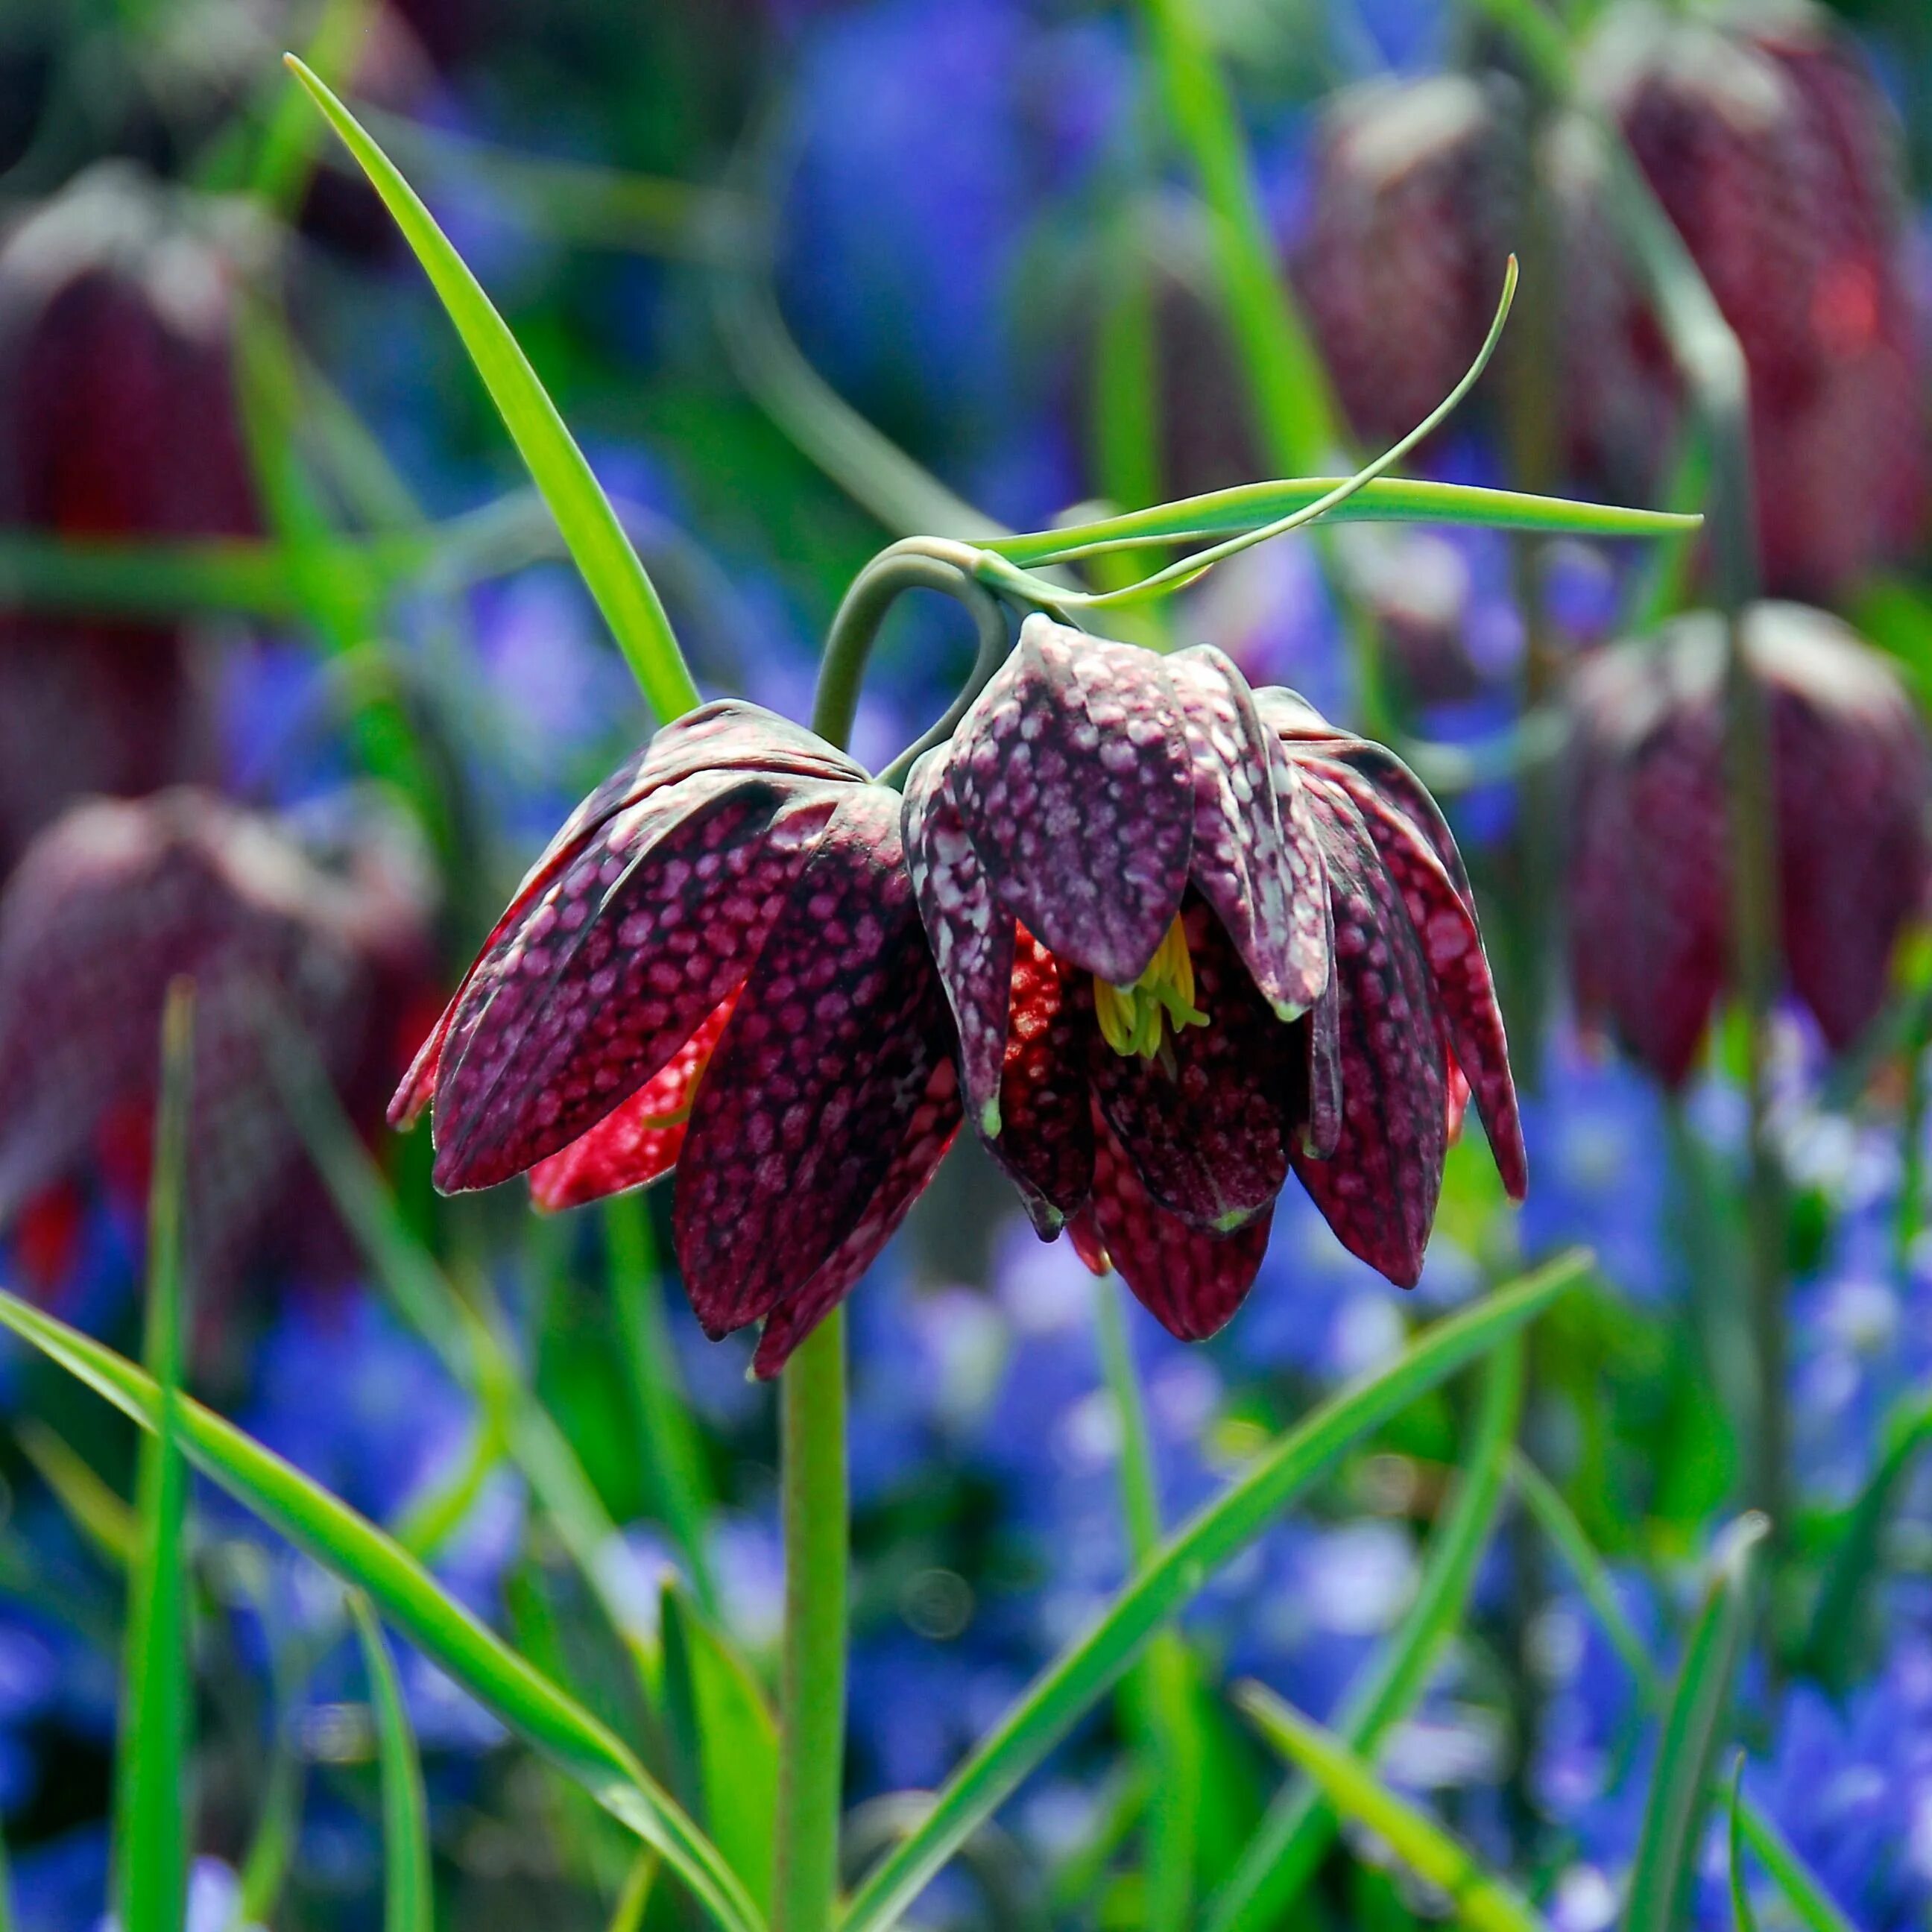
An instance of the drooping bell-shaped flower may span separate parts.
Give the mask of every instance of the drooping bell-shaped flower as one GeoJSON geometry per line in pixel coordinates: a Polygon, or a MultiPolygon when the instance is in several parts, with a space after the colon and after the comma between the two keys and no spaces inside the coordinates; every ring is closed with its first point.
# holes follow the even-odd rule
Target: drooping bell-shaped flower
{"type": "Polygon", "coordinates": [[[1166,1327],[1190,1340],[1214,1333],[1240,1305],[1264,1251],[1274,1198],[1293,1171],[1346,1246],[1400,1284],[1417,1280],[1438,1196],[1444,1154],[1471,1088],[1510,1192],[1523,1190],[1523,1153],[1502,1027],[1466,878],[1447,826],[1419,783],[1383,748],[1338,732],[1288,691],[1252,692],[1229,660],[1208,646],[1162,656],[1087,637],[1036,616],[948,744],[922,758],[906,787],[905,846],[920,908],[956,1022],[966,1109],[1048,1238],[1066,1225],[1091,1264],[1111,1263],[1166,1327]]]}
{"type": "MultiPolygon", "coordinates": [[[[113,163],[88,171],[17,226],[0,249],[0,523],[70,538],[212,537],[250,534],[255,525],[253,494],[235,404],[231,351],[235,266],[209,224],[134,168],[113,163]]],[[[0,586],[0,868],[72,797],[89,792],[136,794],[204,772],[211,730],[183,632],[162,626],[9,612],[0,586]]]]}
{"type": "MultiPolygon", "coordinates": [[[[1822,9],[1775,4],[1719,10],[1671,10],[1635,0],[1605,11],[1579,70],[1598,107],[1615,119],[1738,338],[1748,368],[1754,490],[1766,584],[1778,595],[1827,596],[1886,560],[1906,554],[1925,526],[1928,471],[1921,318],[1913,296],[1904,146],[1895,112],[1864,55],[1822,9]]],[[[1577,454],[1598,474],[1642,487],[1672,442],[1680,380],[1654,308],[1607,212],[1600,148],[1570,130],[1551,154],[1564,252],[1565,405],[1577,454]]]]}
{"type": "Polygon", "coordinates": [[[1293,263],[1298,288],[1343,407],[1358,434],[1372,442],[1391,442],[1428,416],[1462,375],[1482,345],[1493,316],[1497,278],[1517,230],[1523,160],[1512,89],[1502,78],[1444,74],[1418,80],[1369,82],[1338,94],[1324,112],[1316,142],[1310,220],[1293,263]]]}
{"type": "Polygon", "coordinates": [[[645,1184],[676,1168],[674,1238],[687,1291],[701,1323],[714,1337],[764,1319],[755,1370],[770,1376],[865,1270],[931,1178],[959,1124],[952,1024],[913,898],[901,844],[899,798],[826,742],[758,706],[723,700],[668,725],[578,807],[525,880],[422,1051],[391,1108],[401,1124],[433,1100],[436,1183],[447,1191],[487,1186],[528,1170],[538,1204],[561,1208],[645,1184]]]}
{"type": "Polygon", "coordinates": [[[315,1185],[263,1056],[260,1028],[265,992],[304,1030],[352,1118],[372,1132],[430,985],[430,875],[415,847],[392,820],[358,811],[336,827],[276,821],[196,790],[178,788],[139,801],[92,801],[74,807],[34,841],[0,898],[0,1079],[9,1098],[0,1129],[0,1219],[9,1219],[87,1170],[136,1212],[145,1190],[164,1000],[172,979],[190,976],[197,994],[190,1175],[196,1279],[211,1298],[233,1286],[253,1263],[271,1260],[302,1271],[341,1267],[347,1251],[315,1185]]]}
{"type": "MultiPolygon", "coordinates": [[[[1726,978],[1730,923],[1723,688],[1726,638],[1721,619],[1705,612],[1676,620],[1657,640],[1615,646],[1587,661],[1572,681],[1570,920],[1574,983],[1585,1013],[1608,1017],[1631,1052],[1670,1085],[1690,1073],[1726,978]]],[[[1907,920],[1923,908],[1932,864],[1924,815],[1932,797],[1932,764],[1913,707],[1888,663],[1837,618],[1806,606],[1768,602],[1746,614],[1744,646],[1769,712],[1783,950],[1791,985],[1834,1048],[1850,1044],[1883,1004],[1893,946],[1907,920]]]]}

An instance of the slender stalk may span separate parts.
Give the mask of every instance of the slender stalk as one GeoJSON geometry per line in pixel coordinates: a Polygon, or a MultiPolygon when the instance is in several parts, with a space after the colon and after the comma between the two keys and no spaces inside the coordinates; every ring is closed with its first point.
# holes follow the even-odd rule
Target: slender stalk
{"type": "MultiPolygon", "coordinates": [[[[1749,370],[1740,344],[1682,240],[1614,123],[1586,106],[1599,134],[1611,212],[1646,284],[1673,358],[1708,440],[1712,578],[1718,605],[1729,621],[1725,700],[1725,747],[1730,824],[1733,988],[1744,1022],[1748,1139],[1747,1308],[1755,1382],[1749,1501],[1771,1518],[1774,1540],[1783,1532],[1787,1441],[1784,1182],[1768,1130],[1768,1022],[1779,977],[1778,909],[1769,738],[1762,695],[1748,670],[1742,618],[1760,588],[1749,439],[1749,370]]],[[[1553,94],[1574,98],[1576,73],[1561,26],[1533,0],[1474,0],[1481,10],[1513,36],[1553,94]]]]}
{"type": "MultiPolygon", "coordinates": [[[[1189,1925],[1202,1768],[1198,1729],[1192,1719],[1188,1654],[1178,1632],[1168,1629],[1156,1634],[1130,1681],[1131,1702],[1150,1762],[1144,1924],[1154,1932],[1189,1925]]],[[[1105,1378],[1116,1406],[1120,1430],[1120,1476],[1123,1514],[1133,1570],[1143,1569],[1156,1555],[1162,1534],[1157,1483],[1144,1408],[1121,1305],[1121,1285],[1110,1277],[1096,1284],[1096,1330],[1105,1378]]]]}
{"type": "Polygon", "coordinates": [[[781,1688],[782,1726],[773,1932],[824,1932],[832,1922],[837,1892],[844,1747],[848,1562],[845,1339],[843,1309],[835,1309],[800,1346],[783,1372],[781,1389],[782,1487],[786,1578],[781,1688]]]}
{"type": "Polygon", "coordinates": [[[849,736],[866,664],[885,615],[899,596],[908,590],[924,589],[951,596],[962,603],[974,621],[978,654],[968,681],[940,720],[893,760],[880,777],[886,782],[898,782],[923,751],[946,739],[1006,655],[1010,642],[1005,612],[992,592],[977,578],[984,554],[967,544],[940,538],[916,537],[896,543],[874,558],[852,582],[835,616],[823,655],[814,699],[814,728],[821,736],[842,746],[849,736]]]}

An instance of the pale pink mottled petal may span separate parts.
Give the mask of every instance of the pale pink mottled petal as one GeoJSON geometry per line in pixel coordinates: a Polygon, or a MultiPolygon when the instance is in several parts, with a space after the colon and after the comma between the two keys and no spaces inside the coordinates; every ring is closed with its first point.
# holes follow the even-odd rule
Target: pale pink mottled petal
{"type": "Polygon", "coordinates": [[[1128,986],[1145,970],[1182,901],[1192,848],[1195,798],[1185,731],[1162,660],[1153,653],[1083,635],[1036,614],[1022,626],[1018,647],[970,710],[956,733],[948,783],[965,829],[996,891],[1014,913],[1064,963],[1128,986]]]}
{"type": "MultiPolygon", "coordinates": [[[[1205,904],[1192,900],[1183,916],[1196,977],[1196,1005],[1209,1016],[1206,1027],[1186,1027],[1170,1036],[1165,1054],[1151,1060],[1117,1054],[1091,1028],[1088,1069],[1096,1102],[1142,1184],[1157,1205],[1194,1226],[1226,1233],[1268,1208],[1288,1176],[1289,1136],[1281,1101],[1295,1036],[1254,989],[1229,940],[1205,904]]],[[[1080,988],[1084,1006],[1090,1014],[1090,981],[1080,988]]]]}
{"type": "Polygon", "coordinates": [[[1340,973],[1331,973],[1330,982],[1304,1022],[1305,1111],[1300,1151],[1311,1160],[1325,1160],[1333,1156],[1340,1143],[1342,1121],[1342,1075],[1340,1025],[1340,973]]]}
{"type": "Polygon", "coordinates": [[[529,1174],[533,1201],[541,1210],[554,1213],[645,1185],[672,1170],[682,1147],[695,1089],[736,1003],[735,993],[719,1004],[661,1070],[611,1113],[559,1152],[536,1163],[529,1174]]]}
{"type": "Polygon", "coordinates": [[[865,788],[724,771],[704,772],[658,790],[608,819],[542,888],[524,898],[472,971],[442,1044],[434,1110],[436,1185],[447,1191],[495,1184],[570,1144],[655,1075],[744,975],[784,902],[788,886],[838,801],[865,788]]]}
{"type": "Polygon", "coordinates": [[[1166,665],[1185,727],[1196,791],[1190,877],[1232,939],[1256,986],[1282,1018],[1292,1018],[1312,1004],[1328,979],[1325,894],[1319,848],[1300,813],[1293,770],[1277,739],[1262,725],[1244,678],[1226,656],[1210,646],[1197,646],[1170,656],[1166,665]]]}
{"type": "Polygon", "coordinates": [[[995,896],[946,788],[947,752],[943,746],[926,753],[914,767],[906,784],[902,827],[908,862],[922,920],[958,1028],[965,1106],[979,1132],[990,1138],[1000,1132],[1001,1071],[1006,1057],[1014,954],[1014,916],[995,896]]]}
{"type": "Polygon", "coordinates": [[[938,1065],[955,1051],[954,1032],[922,931],[903,859],[898,797],[880,788],[845,788],[837,810],[792,886],[700,1084],[682,1158],[674,1208],[674,1233],[688,1294],[706,1332],[718,1336],[764,1316],[808,1283],[844,1240],[878,1191],[938,1065]]]}
{"type": "Polygon", "coordinates": [[[934,1066],[925,1092],[915,1108],[884,1179],[844,1239],[806,1285],[776,1306],[766,1318],[753,1364],[754,1375],[765,1379],[777,1375],[800,1342],[845,1294],[871,1264],[932,1179],[957,1132],[962,1117],[958,1079],[952,1061],[943,1057],[934,1066]]]}
{"type": "Polygon", "coordinates": [[[1400,897],[1352,800],[1324,785],[1310,786],[1310,802],[1322,830],[1334,908],[1343,1118],[1334,1154],[1324,1162],[1296,1154],[1295,1170],[1342,1244],[1400,1286],[1411,1286],[1418,1279],[1441,1187],[1448,1124],[1448,1072],[1440,1021],[1427,963],[1400,897]]]}
{"type": "Polygon", "coordinates": [[[1271,1204],[1232,1233],[1216,1233],[1192,1225],[1161,1208],[1142,1184],[1129,1158],[1111,1132],[1096,1102],[1094,1181],[1091,1201],[1073,1227],[1076,1248],[1090,1268],[1098,1259],[1109,1262],[1139,1300],[1177,1338],[1189,1341],[1208,1339],[1226,1324],[1246,1298],[1265,1253],[1272,1217],[1271,1204]]]}

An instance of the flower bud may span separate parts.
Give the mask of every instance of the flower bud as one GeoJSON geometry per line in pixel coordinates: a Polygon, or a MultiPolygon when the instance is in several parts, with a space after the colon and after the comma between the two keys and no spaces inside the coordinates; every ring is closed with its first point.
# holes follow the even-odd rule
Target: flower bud
{"type": "MultiPolygon", "coordinates": [[[[1724,705],[1726,632],[1720,617],[1700,612],[1674,621],[1657,640],[1618,645],[1590,658],[1573,680],[1570,909],[1575,991],[1586,1014],[1608,1018],[1633,1053],[1672,1087],[1689,1076],[1726,975],[1730,911],[1724,705]]],[[[1924,821],[1932,778],[1922,728],[1889,663],[1834,616],[1804,606],[1774,602],[1754,605],[1745,616],[1745,650],[1766,698],[1772,755],[1782,945],[1790,984],[1835,1049],[1856,1040],[1882,1005],[1894,942],[1924,902],[1932,859],[1924,821]]]]}

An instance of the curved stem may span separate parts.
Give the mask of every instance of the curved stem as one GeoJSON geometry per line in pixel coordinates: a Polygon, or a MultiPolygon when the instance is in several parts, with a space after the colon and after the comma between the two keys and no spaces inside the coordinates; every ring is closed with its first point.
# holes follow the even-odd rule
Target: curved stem
{"type": "Polygon", "coordinates": [[[979,638],[975,664],[965,685],[940,722],[898,756],[880,776],[883,782],[898,783],[921,752],[947,737],[1006,654],[1009,643],[1004,610],[976,574],[982,554],[970,546],[942,538],[924,537],[902,540],[875,556],[854,580],[833,619],[822,659],[814,704],[814,728],[832,742],[843,744],[849,736],[866,667],[883,620],[896,598],[907,590],[925,589],[951,596],[963,604],[974,620],[979,638]]]}

